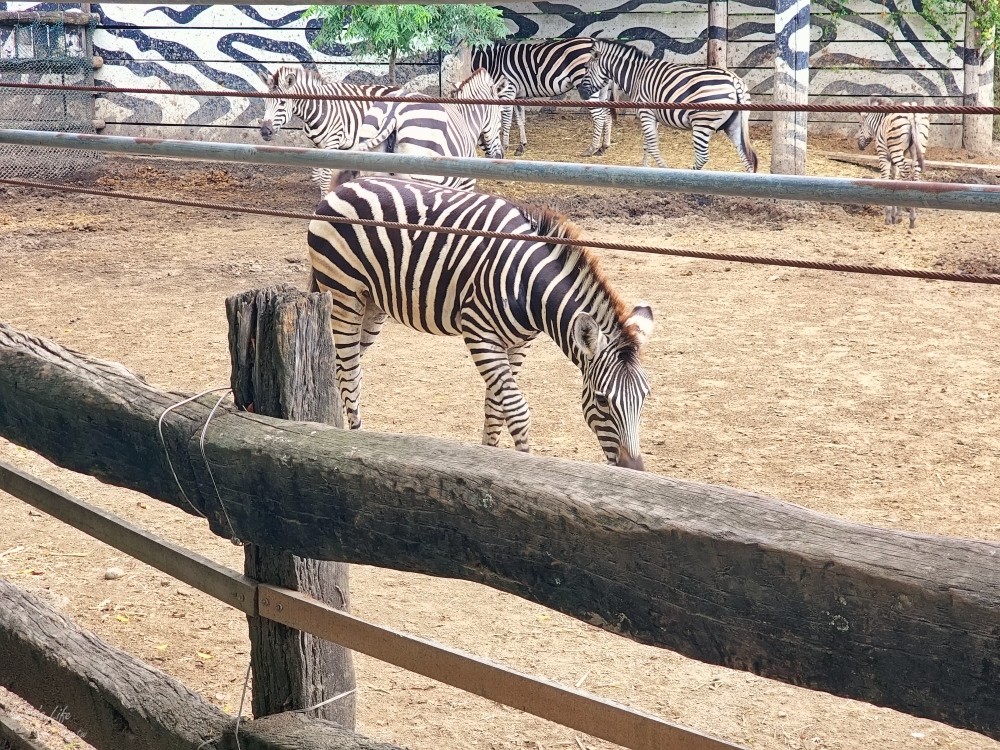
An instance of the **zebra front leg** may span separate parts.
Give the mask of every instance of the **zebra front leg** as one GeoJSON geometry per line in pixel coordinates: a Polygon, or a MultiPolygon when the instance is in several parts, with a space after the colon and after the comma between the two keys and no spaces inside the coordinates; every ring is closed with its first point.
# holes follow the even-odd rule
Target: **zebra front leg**
{"type": "MultiPolygon", "coordinates": [[[[486,384],[485,415],[482,445],[497,447],[504,423],[506,424],[517,450],[527,452],[530,415],[526,402],[517,385],[507,350],[503,345],[482,339],[478,334],[468,333],[465,337],[465,342],[476,366],[486,384]]],[[[523,362],[523,353],[514,357],[523,362]]]]}
{"type": "Polygon", "coordinates": [[[336,375],[342,402],[346,415],[348,427],[352,429],[361,429],[360,396],[362,377],[360,361],[362,350],[363,323],[365,310],[364,303],[359,300],[353,300],[353,304],[345,305],[343,301],[335,297],[331,320],[336,356],[336,375]]]}
{"type": "Polygon", "coordinates": [[[639,117],[643,135],[643,147],[644,151],[643,162],[644,167],[648,165],[648,158],[652,157],[658,167],[666,168],[667,166],[661,155],[659,148],[658,135],[658,122],[656,118],[656,114],[651,110],[639,110],[639,117]]]}
{"type": "Polygon", "coordinates": [[[369,298],[366,302],[361,328],[359,347],[359,357],[364,355],[367,350],[376,340],[388,316],[376,305],[369,298]]]}
{"type": "Polygon", "coordinates": [[[603,142],[604,135],[606,127],[606,121],[610,122],[610,117],[605,109],[590,109],[589,111],[592,118],[593,127],[592,136],[592,141],[589,148],[583,154],[583,156],[603,155],[606,150],[606,146],[603,142]]]}
{"type": "Polygon", "coordinates": [[[527,141],[525,127],[525,109],[521,106],[514,107],[514,113],[519,129],[520,142],[518,147],[514,153],[518,156],[523,155],[527,145],[527,141]]]}

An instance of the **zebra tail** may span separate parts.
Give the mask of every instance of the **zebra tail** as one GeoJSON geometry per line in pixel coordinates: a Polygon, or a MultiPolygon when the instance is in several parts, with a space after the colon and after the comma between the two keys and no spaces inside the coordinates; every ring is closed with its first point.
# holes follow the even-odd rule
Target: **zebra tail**
{"type": "MultiPolygon", "coordinates": [[[[616,95],[617,85],[613,80],[609,85],[609,90],[608,101],[612,102],[616,101],[616,95]]],[[[617,124],[618,116],[618,108],[611,108],[610,111],[612,122],[617,124]]]]}
{"type": "Polygon", "coordinates": [[[911,139],[913,143],[916,156],[916,162],[921,172],[925,171],[925,149],[926,145],[921,130],[921,114],[915,113],[909,123],[911,130],[911,139]]]}
{"type": "MultiPolygon", "coordinates": [[[[754,173],[758,171],[758,157],[750,142],[750,133],[749,129],[750,113],[747,109],[739,112],[741,123],[740,122],[743,146],[750,162],[754,173]]],[[[736,89],[737,103],[742,104],[750,102],[750,96],[742,85],[737,85],[736,89]]]]}

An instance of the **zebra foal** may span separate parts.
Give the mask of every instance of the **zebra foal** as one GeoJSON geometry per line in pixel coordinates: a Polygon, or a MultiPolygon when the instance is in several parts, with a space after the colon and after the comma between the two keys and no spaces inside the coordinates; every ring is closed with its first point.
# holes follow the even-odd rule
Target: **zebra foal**
{"type": "MultiPolygon", "coordinates": [[[[501,109],[498,105],[434,103],[415,99],[404,102],[375,102],[365,115],[359,131],[359,143],[353,150],[369,152],[386,152],[434,157],[439,156],[473,157],[478,155],[477,145],[482,147],[487,158],[503,159],[504,150],[501,140],[501,109]]],[[[485,69],[477,69],[450,94],[456,99],[494,99],[498,97],[497,85],[485,69]]],[[[403,179],[416,179],[459,189],[473,189],[476,183],[475,178],[448,176],[392,174],[403,179]]]]}
{"type": "MultiPolygon", "coordinates": [[[[587,97],[613,82],[633,100],[651,103],[748,103],[750,98],[742,79],[724,69],[672,64],[654,59],[627,44],[596,39],[581,91],[587,97]]],[[[670,127],[693,131],[695,158],[693,169],[702,169],[708,159],[708,144],[713,133],[722,130],[734,145],[747,172],[757,172],[758,160],[749,138],[749,111],[665,110],[639,109],[639,117],[643,134],[643,166],[647,166],[650,156],[659,167],[667,167],[659,151],[658,126],[660,122],[670,127]]]]}
{"type": "MultiPolygon", "coordinates": [[[[271,75],[262,77],[270,93],[281,94],[345,95],[358,98],[348,101],[287,99],[275,98],[266,100],[265,110],[260,127],[261,138],[269,143],[278,131],[295,115],[303,121],[305,135],[320,149],[349,149],[357,144],[362,121],[372,102],[364,97],[403,94],[398,87],[375,85],[354,85],[327,81],[316,71],[297,65],[284,65],[278,67],[271,75]]],[[[329,170],[312,169],[312,179],[319,184],[322,193],[328,180],[329,170]]]]}
{"type": "Polygon", "coordinates": [[[351,172],[341,172],[337,183],[316,210],[323,216],[372,219],[433,227],[472,228],[519,234],[542,234],[546,240],[503,240],[433,232],[375,228],[313,220],[307,233],[315,289],[331,291],[335,305],[332,317],[338,383],[351,429],[362,427],[360,404],[361,356],[374,341],[387,317],[426,334],[462,336],[486,387],[483,445],[497,446],[505,424],[518,450],[528,451],[529,409],[515,380],[532,341],[542,332],[551,337],[583,375],[582,410],[609,463],[642,470],[643,461],[639,443],[639,417],[649,386],[638,357],[653,328],[652,308],[641,303],[629,310],[601,272],[596,257],[587,250],[561,243],[578,232],[566,218],[545,209],[532,211],[498,197],[419,182],[380,177],[356,178],[351,172]]]}
{"type": "MultiPolygon", "coordinates": [[[[511,99],[518,97],[532,98],[560,96],[576,88],[583,99],[600,100],[606,96],[607,87],[600,87],[591,94],[585,95],[581,87],[594,46],[595,40],[587,36],[567,39],[538,42],[496,42],[490,46],[474,48],[472,54],[472,68],[485,68],[500,86],[498,90],[502,98],[511,99]]],[[[611,143],[611,125],[613,114],[603,108],[589,109],[593,122],[592,142],[585,156],[604,154],[611,143]]],[[[505,147],[509,147],[512,114],[517,121],[520,139],[515,155],[522,155],[528,144],[525,129],[524,107],[504,107],[503,139],[505,147]]]]}
{"type": "MultiPolygon", "coordinates": [[[[922,113],[861,113],[857,141],[860,150],[865,150],[874,139],[879,162],[882,179],[902,179],[917,180],[923,170],[930,126],[929,115],[922,113]]],[[[885,224],[895,224],[901,222],[901,209],[897,206],[886,206],[885,211],[885,224]]],[[[886,106],[893,104],[887,99],[876,97],[868,100],[868,104],[886,106]]],[[[916,225],[916,211],[914,207],[909,207],[909,226],[912,230],[916,225]]]]}

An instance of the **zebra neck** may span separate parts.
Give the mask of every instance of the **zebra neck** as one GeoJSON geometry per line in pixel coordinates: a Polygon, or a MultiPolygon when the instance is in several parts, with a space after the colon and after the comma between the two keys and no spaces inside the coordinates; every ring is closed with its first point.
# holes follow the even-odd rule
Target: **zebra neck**
{"type": "Polygon", "coordinates": [[[584,284],[574,285],[561,299],[553,293],[546,299],[544,329],[569,359],[579,368],[583,369],[584,357],[577,344],[573,332],[573,323],[578,314],[585,313],[594,318],[603,332],[610,338],[621,332],[622,327],[619,318],[620,302],[609,294],[608,289],[595,278],[591,277],[584,284]]]}

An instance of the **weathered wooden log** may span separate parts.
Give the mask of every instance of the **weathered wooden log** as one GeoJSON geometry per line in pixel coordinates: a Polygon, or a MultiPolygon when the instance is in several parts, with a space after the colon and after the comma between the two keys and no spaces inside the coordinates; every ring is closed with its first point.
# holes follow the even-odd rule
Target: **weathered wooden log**
{"type": "MultiPolygon", "coordinates": [[[[237,408],[288,420],[320,422],[343,427],[343,412],[336,383],[334,345],[330,323],[333,302],[329,294],[306,294],[289,285],[234,295],[226,300],[232,370],[231,385],[237,408]]],[[[357,688],[352,653],[341,646],[260,617],[248,616],[253,676],[252,709],[256,718],[309,707],[357,688]]],[[[299,591],[335,607],[349,611],[349,569],[346,564],[302,558],[268,545],[249,544],[245,545],[245,575],[258,581],[299,591]]],[[[350,694],[317,710],[318,715],[351,730],[355,725],[355,694],[350,694]]]]}
{"type": "MultiPolygon", "coordinates": [[[[205,701],[177,681],[77,627],[72,620],[0,578],[0,683],[46,714],[62,708],[63,724],[101,750],[116,750],[132,748],[172,748],[194,750],[205,747],[235,748],[235,719],[205,701]]],[[[324,720],[300,715],[276,716],[257,721],[242,721],[238,729],[241,747],[262,750],[303,750],[307,748],[331,748],[347,750],[400,750],[395,746],[366,739],[324,720]]]]}
{"type": "Polygon", "coordinates": [[[47,750],[44,746],[37,742],[30,732],[22,727],[15,719],[0,711],[0,747],[4,750],[47,750]]]}
{"type": "MultiPolygon", "coordinates": [[[[236,534],[242,539],[283,548],[303,557],[341,560],[480,582],[559,610],[613,632],[706,661],[928,717],[1000,738],[1000,644],[995,634],[1000,613],[1000,544],[879,529],[843,521],[759,495],[592,464],[539,457],[421,437],[345,431],[321,425],[293,423],[245,413],[225,413],[212,420],[205,448],[236,534]]],[[[152,388],[120,365],[94,360],[0,324],[0,434],[59,464],[185,507],[157,438],[156,423],[164,408],[182,397],[152,388]]],[[[193,402],[175,410],[164,420],[165,440],[189,498],[206,513],[215,533],[231,535],[196,444],[209,407],[193,402]]]]}

